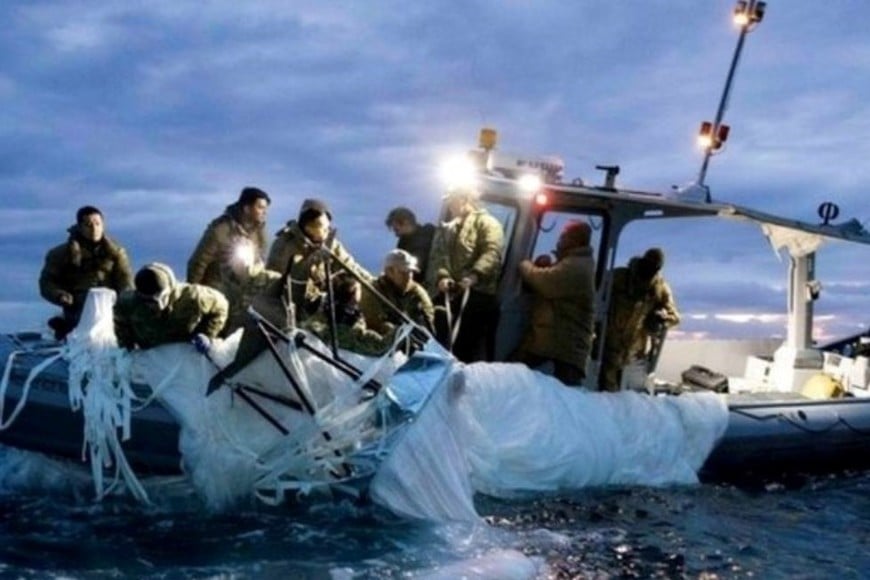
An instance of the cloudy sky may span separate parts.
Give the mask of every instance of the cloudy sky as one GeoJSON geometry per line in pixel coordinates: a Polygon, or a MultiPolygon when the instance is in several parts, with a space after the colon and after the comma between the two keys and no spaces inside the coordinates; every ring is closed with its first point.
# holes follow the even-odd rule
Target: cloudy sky
{"type": "MultiPolygon", "coordinates": [[[[78,206],[94,203],[105,211],[109,232],[127,247],[136,265],[160,258],[181,272],[205,225],[248,184],[271,192],[270,230],[295,216],[302,198],[319,195],[333,206],[342,240],[372,271],[395,241],[382,225],[386,212],[395,205],[410,205],[423,219],[434,219],[441,194],[436,167],[445,154],[473,147],[480,126],[497,127],[505,150],[562,156],[569,176],[598,181],[593,165],[619,163],[622,186],[662,191],[695,178],[702,158],[694,142],[698,122],[713,117],[738,34],[730,23],[731,0],[609,0],[338,1],[83,1],[6,0],[0,6],[4,28],[0,36],[0,271],[0,329],[38,328],[53,310],[40,300],[36,283],[46,249],[61,242],[78,206]]],[[[726,150],[714,158],[707,179],[715,197],[811,222],[821,201],[837,201],[843,217],[869,223],[870,145],[870,3],[854,1],[770,0],[764,22],[748,37],[726,120],[733,127],[726,150]]],[[[739,224],[720,229],[707,224],[679,222],[631,233],[623,258],[653,241],[668,251],[667,273],[686,318],[682,332],[726,337],[783,333],[785,270],[756,228],[739,224]]],[[[819,338],[855,332],[870,326],[866,300],[870,283],[869,247],[830,246],[820,251],[818,273],[826,288],[817,306],[819,338]]]]}

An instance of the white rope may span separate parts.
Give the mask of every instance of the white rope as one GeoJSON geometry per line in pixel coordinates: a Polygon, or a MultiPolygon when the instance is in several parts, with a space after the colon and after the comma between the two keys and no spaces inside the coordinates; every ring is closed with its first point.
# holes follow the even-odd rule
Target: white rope
{"type": "Polygon", "coordinates": [[[9,354],[0,385],[0,430],[4,430],[10,427],[23,409],[26,403],[32,383],[39,374],[46,368],[50,366],[62,356],[60,347],[53,349],[47,349],[40,351],[15,351],[9,354]],[[42,362],[31,370],[21,392],[18,402],[7,420],[3,420],[3,416],[5,412],[5,406],[6,394],[11,376],[11,373],[16,355],[21,354],[35,354],[40,352],[49,353],[56,353],[42,362]]]}

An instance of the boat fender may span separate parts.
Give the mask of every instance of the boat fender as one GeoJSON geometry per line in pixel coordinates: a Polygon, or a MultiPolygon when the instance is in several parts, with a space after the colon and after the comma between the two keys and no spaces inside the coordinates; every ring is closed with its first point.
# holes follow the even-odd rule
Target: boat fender
{"type": "Polygon", "coordinates": [[[801,394],[809,399],[820,400],[845,397],[845,390],[841,381],[830,375],[819,373],[809,378],[802,387],[801,394]]]}
{"type": "Polygon", "coordinates": [[[724,375],[699,365],[693,365],[681,374],[682,383],[695,387],[699,387],[719,393],[724,393],[728,391],[728,378],[724,375]]]}

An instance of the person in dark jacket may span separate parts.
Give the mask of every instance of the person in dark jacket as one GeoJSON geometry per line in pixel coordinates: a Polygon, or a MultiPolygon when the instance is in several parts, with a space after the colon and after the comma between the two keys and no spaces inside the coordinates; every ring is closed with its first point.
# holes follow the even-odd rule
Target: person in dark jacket
{"type": "Polygon", "coordinates": [[[418,271],[414,272],[414,280],[425,286],[427,282],[427,273],[433,239],[436,229],[434,225],[430,223],[420,225],[417,221],[416,215],[409,209],[405,207],[396,207],[389,212],[385,221],[386,225],[397,237],[397,248],[407,252],[416,258],[418,271]]]}
{"type": "Polygon", "coordinates": [[[518,265],[521,279],[534,292],[534,300],[531,307],[530,326],[514,358],[534,368],[550,360],[554,365],[554,376],[566,385],[579,386],[583,383],[588,356],[592,345],[595,295],[595,266],[590,245],[591,229],[587,222],[573,221],[565,225],[560,235],[555,252],[556,260],[554,264],[547,256],[539,256],[534,263],[525,259],[518,265]]]}
{"type": "Polygon", "coordinates": [[[92,206],[84,206],[77,211],[75,224],[68,229],[69,237],[68,241],[51,249],[46,256],[39,280],[40,295],[48,301],[62,307],[64,313],[49,320],[49,324],[58,340],[63,339],[78,323],[88,291],[95,287],[106,287],[120,293],[132,287],[133,276],[127,253],[122,246],[105,235],[105,224],[104,217],[100,210],[92,206]]]}
{"type": "Polygon", "coordinates": [[[135,277],[135,290],[129,290],[123,293],[114,307],[114,327],[119,346],[131,350],[135,348],[146,349],[173,342],[190,342],[196,338],[205,347],[218,336],[227,320],[228,304],[222,293],[210,287],[197,284],[177,283],[172,269],[164,264],[155,262],[147,265],[138,271],[135,277]]]}
{"type": "Polygon", "coordinates": [[[224,291],[222,281],[228,273],[230,260],[239,248],[252,249],[254,262],[264,262],[267,243],[265,228],[268,209],[271,202],[269,195],[264,191],[255,187],[246,187],[241,191],[237,201],[226,207],[225,212],[209,224],[189,260],[187,267],[187,283],[203,284],[224,291]]]}

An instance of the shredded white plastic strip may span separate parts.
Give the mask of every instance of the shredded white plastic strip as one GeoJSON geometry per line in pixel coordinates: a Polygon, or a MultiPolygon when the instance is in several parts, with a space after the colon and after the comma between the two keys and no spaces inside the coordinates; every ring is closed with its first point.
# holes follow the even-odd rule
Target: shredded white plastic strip
{"type": "Polygon", "coordinates": [[[42,362],[31,370],[23,387],[17,403],[8,419],[4,420],[6,394],[9,382],[11,377],[11,373],[16,355],[28,353],[27,351],[14,351],[9,355],[0,385],[0,430],[4,430],[11,426],[26,404],[30,389],[33,382],[39,375],[44,370],[50,366],[62,356],[61,349],[49,349],[42,352],[57,353],[42,362]]]}
{"type": "Polygon", "coordinates": [[[118,348],[113,325],[112,311],[116,293],[103,287],[90,290],[78,327],[68,336],[64,356],[69,362],[69,399],[73,411],[81,410],[84,418],[84,430],[82,456],[90,462],[96,495],[99,500],[113,490],[121,478],[133,496],[142,502],[149,503],[147,494],[126,459],[118,434],[120,429],[122,440],[128,440],[131,434],[131,403],[133,396],[131,385],[131,356],[125,351],[118,348]],[[114,481],[107,485],[104,481],[104,468],[114,467],[114,481]]]}

